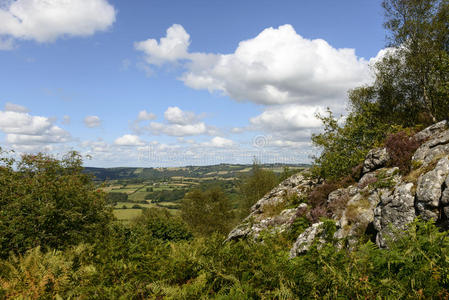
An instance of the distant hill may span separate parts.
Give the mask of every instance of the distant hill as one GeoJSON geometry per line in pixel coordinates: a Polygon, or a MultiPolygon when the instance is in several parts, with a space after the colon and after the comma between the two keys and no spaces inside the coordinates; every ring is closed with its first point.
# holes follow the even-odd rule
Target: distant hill
{"type": "MultiPolygon", "coordinates": [[[[228,178],[237,177],[249,172],[251,169],[251,165],[247,164],[218,164],[220,165],[200,166],[170,167],[166,168],[140,168],[130,167],[108,168],[85,167],[85,172],[93,175],[95,179],[100,181],[109,180],[133,179],[150,180],[161,180],[165,178],[170,178],[176,176],[199,178],[215,177],[228,178]]],[[[303,164],[263,164],[262,168],[270,169],[278,173],[282,172],[284,167],[295,169],[307,168],[311,165],[303,164]]]]}

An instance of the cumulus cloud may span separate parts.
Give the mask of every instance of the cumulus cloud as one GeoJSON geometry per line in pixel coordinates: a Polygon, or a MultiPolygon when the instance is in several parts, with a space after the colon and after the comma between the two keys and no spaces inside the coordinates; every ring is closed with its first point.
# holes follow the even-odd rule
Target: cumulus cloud
{"type": "MultiPolygon", "coordinates": [[[[337,49],[328,44],[325,40],[319,39],[310,40],[298,35],[291,25],[285,25],[278,28],[267,28],[254,38],[240,42],[235,52],[230,54],[217,54],[191,53],[187,51],[189,44],[189,37],[181,25],[174,25],[168,29],[166,38],[162,38],[157,52],[143,47],[135,47],[147,55],[147,62],[151,64],[159,64],[163,61],[170,62],[186,58],[189,62],[185,64],[186,72],[180,77],[186,85],[195,89],[206,89],[212,92],[218,91],[238,101],[249,101],[266,105],[293,103],[299,103],[307,105],[333,103],[342,106],[347,90],[368,82],[372,80],[369,68],[369,61],[356,56],[354,49],[343,48],[337,49]],[[169,39],[173,45],[182,45],[182,50],[176,55],[168,55],[169,51],[162,51],[162,42],[169,39]],[[175,34],[171,32],[183,32],[183,34],[175,34]]],[[[157,41],[150,39],[153,45],[157,41]]]]}
{"type": "Polygon", "coordinates": [[[215,137],[210,140],[210,141],[203,143],[204,146],[207,146],[221,148],[231,147],[236,145],[234,141],[221,137],[215,137]]]}
{"type": "Polygon", "coordinates": [[[190,44],[190,36],[181,25],[175,24],[167,29],[166,36],[158,41],[154,39],[150,39],[135,43],[135,49],[144,52],[146,56],[145,59],[149,64],[160,65],[166,62],[176,62],[177,60],[187,58],[188,54],[187,50],[190,44]]]}
{"type": "Polygon", "coordinates": [[[150,131],[154,134],[165,134],[171,136],[175,136],[179,137],[184,136],[191,136],[195,135],[208,134],[208,130],[206,124],[203,122],[192,124],[183,124],[185,125],[177,124],[167,124],[155,122],[151,122],[149,126],[150,131]]]}
{"type": "Polygon", "coordinates": [[[250,123],[255,127],[262,130],[283,131],[294,131],[309,128],[316,128],[321,126],[321,122],[316,117],[317,113],[323,114],[325,112],[322,108],[314,106],[292,105],[284,105],[282,106],[276,106],[267,108],[263,113],[250,119],[250,123]]]}
{"type": "Polygon", "coordinates": [[[29,112],[28,108],[27,108],[23,106],[19,105],[9,102],[7,102],[4,107],[5,112],[6,111],[19,112],[29,112]]]}
{"type": "Polygon", "coordinates": [[[93,34],[98,31],[103,31],[107,29],[115,22],[116,12],[113,6],[106,0],[18,0],[14,1],[7,1],[0,9],[0,37],[5,36],[0,43],[12,47],[12,39],[34,40],[38,42],[51,42],[61,37],[68,36],[88,36],[93,34]]]}
{"type": "Polygon", "coordinates": [[[140,121],[153,120],[157,118],[155,114],[147,112],[146,110],[143,110],[138,113],[138,116],[136,120],[140,122],[140,121]]]}
{"type": "Polygon", "coordinates": [[[162,134],[179,137],[188,136],[200,135],[204,134],[209,135],[213,135],[218,133],[217,129],[211,126],[206,125],[202,120],[201,122],[201,116],[189,111],[184,111],[178,107],[168,107],[164,114],[164,118],[166,121],[166,123],[156,122],[151,122],[145,129],[156,135],[162,134]]]}
{"type": "Polygon", "coordinates": [[[87,116],[84,118],[84,122],[85,126],[89,128],[93,128],[101,126],[101,119],[97,116],[93,115],[91,116],[87,116]]]}
{"type": "Polygon", "coordinates": [[[124,146],[143,146],[145,143],[141,141],[139,137],[135,135],[126,134],[116,139],[114,142],[115,145],[124,146]]]}
{"type": "Polygon", "coordinates": [[[195,113],[187,111],[183,111],[178,107],[168,107],[168,108],[164,113],[164,118],[169,122],[173,124],[185,125],[195,123],[198,121],[199,117],[195,115],[195,113]]]}
{"type": "Polygon", "coordinates": [[[46,117],[38,116],[33,116],[25,112],[13,111],[0,111],[0,130],[6,134],[6,142],[12,145],[30,145],[56,143],[62,143],[70,141],[71,137],[69,133],[63,129],[53,124],[52,120],[46,117]]]}

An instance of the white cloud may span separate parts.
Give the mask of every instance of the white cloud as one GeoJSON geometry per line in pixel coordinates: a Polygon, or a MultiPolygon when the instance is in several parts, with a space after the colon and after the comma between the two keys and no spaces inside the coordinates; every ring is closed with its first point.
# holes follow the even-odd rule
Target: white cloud
{"type": "Polygon", "coordinates": [[[314,106],[292,105],[284,105],[280,106],[268,107],[263,113],[256,117],[251,118],[250,122],[255,128],[264,130],[275,131],[294,131],[309,128],[316,128],[321,126],[321,121],[314,116],[318,113],[324,114],[324,110],[319,107],[314,106]]]}
{"type": "Polygon", "coordinates": [[[229,139],[228,139],[221,137],[214,137],[208,142],[203,143],[204,146],[208,146],[212,147],[223,148],[235,146],[235,142],[229,139]]]}
{"type": "Polygon", "coordinates": [[[145,144],[140,140],[138,136],[134,135],[126,134],[121,137],[117,138],[114,142],[115,145],[124,146],[141,146],[145,144]]]}
{"type": "Polygon", "coordinates": [[[185,136],[191,136],[195,135],[208,134],[208,129],[205,123],[201,122],[193,124],[187,124],[183,125],[179,124],[166,124],[155,122],[151,122],[149,127],[150,131],[154,134],[165,134],[171,136],[178,136],[176,137],[185,136]]]}
{"type": "Polygon", "coordinates": [[[91,128],[93,128],[101,126],[101,119],[97,116],[86,116],[84,119],[84,123],[86,127],[91,128]]]}
{"type": "Polygon", "coordinates": [[[140,121],[153,120],[157,118],[155,114],[147,112],[146,110],[143,110],[138,113],[137,121],[139,122],[140,121]]]}
{"type": "Polygon", "coordinates": [[[201,116],[189,111],[184,111],[178,107],[168,107],[164,114],[165,123],[157,122],[152,122],[147,126],[137,128],[135,125],[133,129],[137,133],[141,133],[145,130],[150,132],[155,135],[165,134],[165,135],[178,137],[200,135],[204,134],[207,135],[213,135],[218,134],[218,130],[212,126],[207,125],[201,120],[201,116]]]}
{"type": "Polygon", "coordinates": [[[180,59],[186,58],[188,54],[187,50],[190,43],[190,37],[181,25],[175,24],[168,28],[165,37],[160,39],[160,42],[154,39],[148,39],[148,40],[134,43],[135,49],[142,51],[146,54],[146,60],[149,64],[160,65],[166,62],[174,62],[180,59]]]}
{"type": "Polygon", "coordinates": [[[63,129],[53,124],[52,120],[48,118],[40,116],[33,116],[25,112],[11,111],[0,111],[0,130],[6,134],[6,142],[14,146],[21,145],[31,145],[55,143],[62,143],[70,141],[71,137],[69,133],[63,129]]]}
{"type": "MultiPolygon", "coordinates": [[[[151,64],[160,64],[162,60],[169,63],[181,58],[190,60],[184,65],[187,70],[181,78],[187,86],[197,89],[206,89],[210,91],[219,91],[238,101],[248,101],[267,105],[293,103],[308,105],[314,104],[337,105],[343,106],[347,90],[368,82],[372,80],[369,68],[369,62],[356,56],[354,49],[343,48],[339,49],[334,48],[322,39],[309,40],[297,34],[291,25],[285,25],[278,28],[268,28],[264,30],[255,38],[240,42],[235,52],[230,54],[219,54],[187,53],[188,33],[183,34],[184,38],[173,39],[173,35],[169,40],[176,40],[183,48],[182,54],[169,56],[161,55],[157,56],[154,51],[138,47],[147,54],[147,62],[151,64]]],[[[180,25],[175,25],[167,31],[185,32],[180,25]]]]}
{"type": "Polygon", "coordinates": [[[178,107],[168,107],[168,108],[164,113],[164,118],[170,123],[174,124],[185,125],[195,123],[198,121],[199,117],[194,114],[193,112],[183,111],[178,107]]]}
{"type": "Polygon", "coordinates": [[[52,124],[48,118],[39,116],[32,116],[27,113],[24,113],[12,111],[0,111],[0,130],[8,134],[19,134],[34,135],[38,135],[52,127],[52,124]]]}
{"type": "Polygon", "coordinates": [[[116,12],[113,6],[109,4],[107,0],[18,0],[14,1],[6,1],[7,5],[0,6],[0,36],[10,37],[3,41],[12,44],[11,38],[17,39],[34,40],[38,42],[51,42],[61,37],[68,36],[88,36],[93,34],[98,31],[103,31],[109,28],[115,21],[116,12]]]}
{"type": "Polygon", "coordinates": [[[4,107],[5,112],[6,111],[19,112],[29,112],[28,108],[27,108],[23,106],[8,102],[7,102],[4,107]]]}

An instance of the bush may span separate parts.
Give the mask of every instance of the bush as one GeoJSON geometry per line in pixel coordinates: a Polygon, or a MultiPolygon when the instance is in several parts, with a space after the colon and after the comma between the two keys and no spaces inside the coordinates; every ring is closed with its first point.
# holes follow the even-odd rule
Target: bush
{"type": "Polygon", "coordinates": [[[267,170],[262,169],[260,165],[254,161],[251,173],[248,177],[244,178],[240,186],[240,193],[242,197],[240,203],[241,217],[246,217],[249,213],[252,206],[268,192],[272,189],[278,184],[278,180],[276,176],[273,171],[267,170]]]}
{"type": "Polygon", "coordinates": [[[181,204],[181,217],[192,230],[202,235],[207,235],[216,232],[227,234],[234,224],[230,223],[234,216],[233,216],[231,203],[220,187],[215,187],[205,191],[202,191],[198,189],[187,193],[181,204]]]}
{"type": "Polygon", "coordinates": [[[80,155],[75,152],[70,152],[61,161],[43,154],[31,155],[23,155],[20,160],[4,157],[0,159],[0,257],[7,257],[10,251],[17,253],[23,253],[28,249],[41,245],[43,250],[47,247],[55,249],[60,249],[83,242],[94,242],[113,218],[111,209],[106,206],[104,192],[96,190],[90,177],[83,173],[82,161],[80,155]]]}
{"type": "Polygon", "coordinates": [[[385,146],[389,154],[390,158],[390,166],[400,167],[399,168],[402,174],[406,174],[410,172],[411,166],[411,160],[414,153],[420,145],[420,143],[411,137],[404,131],[400,131],[393,134],[389,134],[385,141],[385,146]]]}
{"type": "Polygon", "coordinates": [[[133,225],[134,227],[144,231],[146,235],[150,235],[153,239],[154,238],[166,241],[173,241],[188,240],[192,238],[192,234],[187,228],[186,224],[178,217],[172,216],[170,212],[167,211],[167,209],[159,208],[151,208],[149,209],[143,209],[142,214],[134,220],[133,225]]]}

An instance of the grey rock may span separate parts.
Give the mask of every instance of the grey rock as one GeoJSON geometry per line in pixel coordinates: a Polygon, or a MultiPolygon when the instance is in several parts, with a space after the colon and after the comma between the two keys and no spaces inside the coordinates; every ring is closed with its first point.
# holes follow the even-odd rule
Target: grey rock
{"type": "Polygon", "coordinates": [[[232,230],[225,241],[236,240],[243,238],[252,238],[258,240],[261,232],[265,231],[272,232],[281,232],[288,228],[302,211],[306,210],[307,205],[303,203],[295,208],[284,209],[279,215],[272,216],[267,213],[267,207],[272,207],[278,205],[285,205],[285,201],[289,196],[296,195],[300,197],[304,196],[316,183],[316,181],[311,180],[303,173],[298,173],[283,181],[279,185],[269,192],[252,206],[249,216],[244,219],[242,223],[232,230]]]}
{"type": "Polygon", "coordinates": [[[376,242],[379,247],[385,247],[388,239],[395,230],[401,230],[405,229],[407,225],[414,220],[415,216],[414,198],[413,187],[413,183],[401,183],[395,187],[393,192],[382,193],[379,205],[374,211],[374,221],[373,223],[375,228],[378,232],[376,238],[376,242]]]}
{"type": "Polygon", "coordinates": [[[439,122],[430,126],[419,132],[412,137],[419,142],[423,142],[440,133],[448,129],[448,124],[446,120],[439,122]]]}
{"type": "Polygon", "coordinates": [[[445,158],[440,159],[434,169],[420,176],[418,179],[416,195],[418,202],[424,202],[428,206],[436,208],[439,206],[440,199],[442,195],[442,188],[445,181],[449,173],[449,161],[448,157],[443,157],[445,158]]]}
{"type": "MultiPolygon", "coordinates": [[[[308,251],[315,240],[323,231],[324,230],[322,221],[314,224],[305,230],[304,232],[299,235],[296,241],[290,251],[290,258],[293,258],[308,251]]],[[[324,242],[323,240],[319,240],[320,242],[324,242]]]]}
{"type": "Polygon", "coordinates": [[[366,173],[375,170],[381,167],[385,166],[389,159],[389,156],[387,151],[386,148],[380,148],[376,149],[373,149],[369,151],[363,164],[363,171],[361,172],[366,173]]]}
{"type": "Polygon", "coordinates": [[[449,130],[446,130],[434,136],[429,140],[423,144],[417,149],[412,158],[413,161],[421,162],[425,166],[426,166],[433,162],[440,157],[449,154],[449,130]]]}

